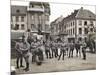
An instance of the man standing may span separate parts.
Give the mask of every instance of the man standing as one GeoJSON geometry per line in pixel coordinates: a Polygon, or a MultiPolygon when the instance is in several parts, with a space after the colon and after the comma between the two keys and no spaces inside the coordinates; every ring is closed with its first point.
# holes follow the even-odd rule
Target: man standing
{"type": "Polygon", "coordinates": [[[49,58],[51,58],[50,47],[50,42],[48,40],[45,45],[45,52],[47,60],[49,58]]]}
{"type": "Polygon", "coordinates": [[[36,38],[33,42],[32,40],[31,47],[32,58],[32,62],[36,62],[36,54],[38,43],[37,45],[37,41],[36,38]]]}
{"type": "Polygon", "coordinates": [[[70,56],[73,57],[74,45],[73,40],[70,44],[70,46],[69,57],[70,59],[70,56]]]}
{"type": "Polygon", "coordinates": [[[21,64],[23,63],[23,58],[22,51],[18,48],[20,48],[20,44],[22,43],[22,39],[20,39],[22,38],[18,39],[18,43],[17,41],[15,46],[16,52],[16,58],[17,56],[16,64],[17,66],[16,67],[18,70],[19,66],[19,61],[20,63],[20,67],[25,67],[21,64]]]}
{"type": "Polygon", "coordinates": [[[78,52],[80,57],[81,57],[80,46],[81,46],[79,42],[77,41],[75,44],[76,53],[76,57],[78,57],[78,52]]]}
{"type": "Polygon", "coordinates": [[[64,49],[65,45],[64,42],[63,42],[60,49],[60,54],[58,59],[59,61],[61,56],[62,56],[62,60],[64,60],[65,52],[65,47],[64,49]]]}
{"type": "Polygon", "coordinates": [[[51,44],[51,52],[52,54],[51,55],[53,59],[55,57],[56,59],[56,43],[53,41],[51,44]]]}
{"type": "Polygon", "coordinates": [[[21,50],[26,63],[26,68],[23,70],[28,71],[29,71],[29,52],[30,46],[28,42],[23,38],[23,40],[21,41],[23,41],[20,45],[20,50],[21,50]]]}
{"type": "Polygon", "coordinates": [[[87,43],[83,42],[82,48],[83,60],[86,60],[86,44],[87,43]]]}
{"type": "Polygon", "coordinates": [[[55,42],[55,55],[56,59],[58,55],[58,44],[59,43],[55,42]]]}

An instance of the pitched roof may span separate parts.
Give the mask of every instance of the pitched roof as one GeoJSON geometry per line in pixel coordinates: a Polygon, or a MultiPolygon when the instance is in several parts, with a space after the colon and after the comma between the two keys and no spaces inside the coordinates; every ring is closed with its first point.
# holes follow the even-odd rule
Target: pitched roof
{"type": "Polygon", "coordinates": [[[72,15],[69,15],[63,19],[64,22],[64,20],[68,21],[76,18],[77,19],[91,19],[95,20],[96,19],[96,15],[92,12],[89,10],[85,9],[84,10],[82,6],[80,9],[76,10],[75,9],[73,13],[70,14],[72,15]]]}
{"type": "Polygon", "coordinates": [[[96,19],[96,15],[92,12],[86,9],[82,9],[84,8],[82,6],[80,10],[79,8],[78,14],[77,12],[76,18],[87,19],[94,19],[95,20],[96,19]]]}
{"type": "Polygon", "coordinates": [[[11,15],[25,15],[27,11],[27,6],[18,6],[12,5],[11,8],[11,15]]]}
{"type": "Polygon", "coordinates": [[[74,10],[74,13],[71,13],[71,15],[68,15],[67,17],[63,18],[68,21],[69,20],[74,19],[78,12],[78,10],[74,10]]]}

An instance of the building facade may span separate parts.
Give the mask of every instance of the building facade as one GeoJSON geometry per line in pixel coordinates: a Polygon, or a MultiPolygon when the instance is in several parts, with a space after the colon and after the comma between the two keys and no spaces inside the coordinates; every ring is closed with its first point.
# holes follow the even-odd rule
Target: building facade
{"type": "Polygon", "coordinates": [[[65,16],[61,22],[59,28],[60,26],[59,30],[60,34],[59,35],[63,36],[63,38],[64,40],[69,42],[74,41],[72,42],[79,41],[85,40],[85,41],[90,37],[88,36],[92,37],[89,35],[94,35],[95,37],[96,31],[95,33],[96,29],[96,15],[92,12],[86,9],[82,9],[84,8],[82,6],[81,8],[77,10],[73,10],[75,11],[66,17],[65,16]]]}
{"type": "Polygon", "coordinates": [[[11,30],[17,32],[23,32],[27,30],[27,7],[25,6],[11,6],[11,30]]]}
{"type": "Polygon", "coordinates": [[[55,21],[54,19],[53,23],[52,21],[50,25],[51,37],[57,39],[59,37],[59,33],[62,31],[60,31],[62,26],[61,25],[62,19],[63,21],[63,16],[58,17],[55,21]]]}
{"type": "Polygon", "coordinates": [[[16,34],[14,32],[21,34],[28,31],[29,29],[32,34],[40,32],[39,33],[41,32],[44,36],[45,34],[48,35],[49,33],[49,26],[50,28],[49,21],[50,11],[50,7],[49,3],[43,2],[29,2],[29,5],[27,6],[18,6],[12,5],[11,8],[11,30],[12,34],[16,34]]]}

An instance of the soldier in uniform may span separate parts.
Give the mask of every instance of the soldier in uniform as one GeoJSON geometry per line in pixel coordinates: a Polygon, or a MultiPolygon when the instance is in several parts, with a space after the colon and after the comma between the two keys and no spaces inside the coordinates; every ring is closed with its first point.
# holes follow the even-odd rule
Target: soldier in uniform
{"type": "Polygon", "coordinates": [[[62,55],[62,60],[64,60],[65,52],[65,47],[64,49],[65,45],[64,42],[63,42],[60,49],[60,54],[58,59],[59,61],[62,55]]]}
{"type": "Polygon", "coordinates": [[[51,44],[51,48],[52,58],[55,56],[56,58],[56,47],[55,42],[52,42],[51,44]]]}
{"type": "Polygon", "coordinates": [[[76,57],[78,57],[78,52],[81,58],[80,46],[81,46],[79,42],[77,41],[75,44],[76,53],[76,57]]]}
{"type": "Polygon", "coordinates": [[[50,46],[50,42],[48,40],[45,44],[45,52],[47,60],[49,58],[51,58],[50,46]]]}
{"type": "Polygon", "coordinates": [[[69,56],[68,55],[68,52],[69,48],[68,47],[68,43],[65,43],[65,55],[69,56]]]}
{"type": "Polygon", "coordinates": [[[29,52],[30,46],[28,42],[24,39],[23,38],[23,42],[20,44],[20,48],[19,48],[22,52],[22,54],[25,60],[26,64],[26,68],[23,70],[28,71],[29,71],[29,52]]]}
{"type": "Polygon", "coordinates": [[[37,59],[36,60],[37,65],[41,65],[44,58],[43,54],[43,50],[42,47],[43,43],[41,43],[41,40],[38,40],[37,45],[38,43],[36,54],[37,59]]]}
{"type": "Polygon", "coordinates": [[[16,50],[16,58],[17,56],[16,64],[17,66],[16,67],[18,70],[19,66],[19,60],[20,62],[20,67],[25,67],[21,64],[23,63],[23,59],[22,52],[19,48],[20,48],[20,44],[22,43],[22,39],[21,38],[17,40],[20,42],[16,42],[15,48],[16,50]]]}
{"type": "Polygon", "coordinates": [[[70,46],[69,57],[70,59],[70,56],[73,57],[74,45],[73,41],[72,43],[71,41],[70,46]]]}
{"type": "Polygon", "coordinates": [[[32,58],[32,62],[35,62],[36,60],[36,54],[38,43],[37,45],[37,40],[35,38],[34,40],[31,44],[31,48],[32,58]]]}
{"type": "Polygon", "coordinates": [[[83,41],[82,48],[83,60],[86,60],[86,43],[84,42],[83,41]]]}
{"type": "Polygon", "coordinates": [[[57,59],[58,53],[58,43],[56,41],[55,46],[55,56],[57,59]]]}

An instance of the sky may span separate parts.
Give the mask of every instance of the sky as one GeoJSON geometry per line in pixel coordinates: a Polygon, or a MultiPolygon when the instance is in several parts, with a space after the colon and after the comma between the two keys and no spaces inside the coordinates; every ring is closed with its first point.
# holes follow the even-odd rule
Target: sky
{"type": "MultiPolygon", "coordinates": [[[[80,9],[82,7],[84,8],[82,9],[87,9],[91,11],[95,14],[96,14],[96,9],[94,5],[84,5],[74,4],[68,3],[70,4],[66,3],[60,3],[54,2],[50,2],[50,7],[51,13],[50,18],[50,22],[54,21],[56,19],[61,16],[65,17],[69,15],[73,12],[75,11],[73,10],[80,9]]],[[[18,1],[11,1],[11,5],[23,5],[28,6],[29,2],[27,1],[21,0],[23,1],[16,0],[18,1]]]]}

